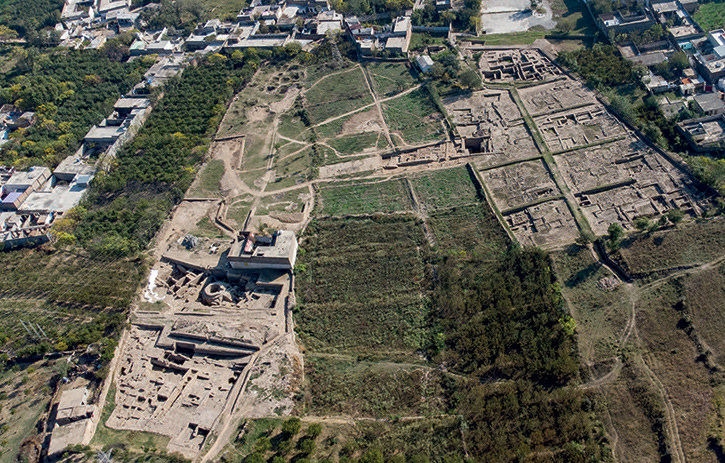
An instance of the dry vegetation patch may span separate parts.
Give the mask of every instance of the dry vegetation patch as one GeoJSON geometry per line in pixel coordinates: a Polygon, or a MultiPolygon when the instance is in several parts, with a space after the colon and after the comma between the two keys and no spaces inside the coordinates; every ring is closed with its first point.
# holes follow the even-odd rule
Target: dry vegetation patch
{"type": "Polygon", "coordinates": [[[725,217],[718,217],[707,220],[697,221],[676,228],[644,235],[638,234],[627,239],[623,242],[619,252],[624,262],[633,274],[646,274],[660,270],[671,269],[682,266],[703,264],[722,256],[725,248],[725,217]]]}
{"type": "Polygon", "coordinates": [[[385,417],[393,415],[425,415],[445,412],[447,404],[445,381],[441,372],[424,365],[385,363],[372,363],[351,358],[326,356],[318,356],[311,354],[306,357],[306,377],[310,384],[310,394],[305,401],[306,408],[312,414],[320,416],[329,415],[340,415],[385,417]]]}

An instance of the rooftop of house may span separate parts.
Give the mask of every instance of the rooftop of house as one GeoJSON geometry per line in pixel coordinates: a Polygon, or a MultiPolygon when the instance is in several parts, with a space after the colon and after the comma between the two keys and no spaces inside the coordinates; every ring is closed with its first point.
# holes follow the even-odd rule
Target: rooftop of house
{"type": "Polygon", "coordinates": [[[88,394],[87,388],[83,387],[82,388],[78,388],[64,391],[61,396],[61,398],[58,405],[58,409],[70,408],[81,405],[85,405],[88,394]]]}
{"type": "Polygon", "coordinates": [[[628,24],[647,21],[651,19],[649,15],[645,12],[637,13],[632,13],[624,15],[617,11],[610,13],[603,13],[599,15],[599,19],[604,23],[606,27],[611,27],[623,24],[628,24]]]}
{"type": "Polygon", "coordinates": [[[64,212],[76,206],[81,200],[87,189],[92,176],[88,175],[78,175],[71,183],[64,185],[56,185],[51,191],[39,191],[31,193],[19,208],[19,212],[42,212],[46,211],[59,212],[64,212]]]}
{"type": "Polygon", "coordinates": [[[679,7],[676,1],[663,1],[659,2],[651,2],[652,9],[655,13],[659,14],[677,11],[679,7]]]}
{"type": "Polygon", "coordinates": [[[725,70],[725,58],[719,58],[716,54],[712,53],[710,54],[699,54],[695,55],[695,59],[710,72],[716,72],[720,71],[725,70]]]}
{"type": "Polygon", "coordinates": [[[725,141],[725,121],[721,115],[705,118],[688,120],[678,123],[678,127],[687,134],[690,139],[696,144],[704,146],[719,143],[725,141]]]}
{"type": "Polygon", "coordinates": [[[703,93],[701,94],[695,95],[694,99],[697,104],[704,112],[721,110],[725,109],[725,104],[717,93],[703,93]]]}
{"type": "Polygon", "coordinates": [[[629,61],[649,67],[667,61],[667,56],[662,52],[656,52],[654,53],[643,54],[638,56],[626,57],[629,61]]]}
{"type": "Polygon", "coordinates": [[[393,32],[398,33],[405,33],[411,26],[411,18],[408,16],[402,16],[395,20],[393,28],[393,32]]]}
{"type": "Polygon", "coordinates": [[[95,171],[95,167],[94,163],[85,160],[77,156],[73,155],[65,158],[56,168],[53,172],[53,175],[65,179],[71,180],[77,175],[92,175],[95,171]]]}
{"type": "Polygon", "coordinates": [[[420,67],[431,66],[434,64],[432,59],[430,56],[426,55],[420,55],[415,58],[420,67]]]}
{"type": "Polygon", "coordinates": [[[85,141],[96,142],[107,142],[112,143],[124,133],[126,129],[118,126],[93,126],[85,136],[85,141]]]}
{"type": "Polygon", "coordinates": [[[28,187],[40,179],[41,180],[50,177],[50,171],[47,167],[35,166],[26,171],[15,172],[7,181],[6,186],[11,189],[16,188],[28,187]]]}
{"type": "Polygon", "coordinates": [[[130,2],[126,0],[99,0],[98,7],[98,12],[102,14],[110,11],[124,8],[128,8],[130,6],[130,2]]]}
{"type": "Polygon", "coordinates": [[[121,97],[114,105],[115,110],[131,109],[144,108],[148,107],[151,103],[149,99],[145,98],[137,98],[121,97]]]}

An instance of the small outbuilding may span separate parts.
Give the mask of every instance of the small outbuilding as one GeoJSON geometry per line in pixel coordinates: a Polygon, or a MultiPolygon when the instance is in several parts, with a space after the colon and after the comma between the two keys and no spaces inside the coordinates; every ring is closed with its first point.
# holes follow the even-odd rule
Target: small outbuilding
{"type": "Polygon", "coordinates": [[[434,63],[430,56],[426,55],[420,55],[416,57],[416,63],[420,70],[424,73],[429,73],[432,68],[434,63]]]}

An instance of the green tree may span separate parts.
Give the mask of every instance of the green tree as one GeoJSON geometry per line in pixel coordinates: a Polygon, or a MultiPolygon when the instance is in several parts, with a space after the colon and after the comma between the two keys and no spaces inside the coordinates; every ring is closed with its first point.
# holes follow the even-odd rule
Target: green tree
{"type": "Polygon", "coordinates": [[[301,421],[298,417],[293,417],[288,419],[283,423],[282,428],[282,432],[286,435],[291,437],[296,435],[300,432],[301,428],[301,421]]]}
{"type": "Polygon", "coordinates": [[[565,17],[559,18],[558,23],[556,29],[564,34],[569,34],[574,28],[576,24],[576,21],[574,17],[568,16],[570,17],[565,17]]]}
{"type": "Polygon", "coordinates": [[[667,217],[669,221],[676,225],[677,224],[683,220],[684,216],[684,214],[681,210],[677,209],[672,209],[667,212],[667,217]]]}
{"type": "Polygon", "coordinates": [[[429,458],[425,455],[421,454],[417,454],[409,457],[407,461],[409,462],[407,463],[428,463],[430,462],[429,458]]]}
{"type": "Polygon", "coordinates": [[[253,453],[244,458],[243,463],[265,463],[265,460],[261,454],[257,453],[253,453]]]}
{"type": "Polygon", "coordinates": [[[261,436],[255,443],[254,448],[254,452],[259,453],[263,453],[270,450],[272,447],[271,442],[269,438],[265,436],[261,436]]]}
{"type": "Polygon", "coordinates": [[[320,436],[322,431],[322,427],[321,424],[317,423],[313,423],[308,427],[307,431],[307,435],[313,439],[315,439],[320,436]]]}
{"type": "Polygon", "coordinates": [[[584,246],[592,242],[596,239],[596,237],[592,232],[585,230],[581,230],[577,239],[577,243],[584,246]]]}
{"type": "Polygon", "coordinates": [[[373,449],[369,449],[366,453],[362,455],[359,461],[361,463],[384,463],[384,458],[381,450],[377,448],[373,449]]]}
{"type": "Polygon", "coordinates": [[[678,71],[682,71],[690,66],[689,60],[686,53],[681,51],[677,51],[669,58],[668,62],[671,68],[678,71]]]}
{"type": "Polygon", "coordinates": [[[644,231],[650,228],[650,221],[648,218],[644,217],[638,217],[638,218],[634,220],[633,225],[634,223],[634,226],[637,230],[644,231]]]}
{"type": "Polygon", "coordinates": [[[609,225],[608,230],[608,239],[612,250],[616,250],[619,246],[622,238],[624,234],[624,230],[620,224],[615,222],[609,225]]]}
{"type": "Polygon", "coordinates": [[[462,86],[469,89],[477,89],[481,88],[481,81],[476,72],[470,69],[460,73],[459,80],[462,86]]]}
{"type": "Polygon", "coordinates": [[[18,37],[18,33],[14,30],[4,25],[0,24],[0,42],[9,40],[14,39],[18,37]]]}
{"type": "Polygon", "coordinates": [[[298,445],[301,452],[306,455],[312,455],[316,449],[316,444],[314,439],[309,437],[305,437],[300,440],[298,445]]]}

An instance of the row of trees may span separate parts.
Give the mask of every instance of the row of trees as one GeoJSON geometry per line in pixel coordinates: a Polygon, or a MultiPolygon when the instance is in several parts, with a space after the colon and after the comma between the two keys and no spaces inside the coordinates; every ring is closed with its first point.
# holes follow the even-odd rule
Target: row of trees
{"type": "Polygon", "coordinates": [[[356,15],[364,15],[386,13],[397,15],[408,9],[412,8],[414,3],[413,0],[331,0],[330,7],[341,13],[356,15]]]}
{"type": "Polygon", "coordinates": [[[174,203],[179,201],[193,180],[196,166],[206,153],[210,138],[216,129],[234,92],[239,90],[253,75],[260,63],[260,59],[253,50],[230,58],[220,55],[212,55],[205,58],[197,65],[189,67],[166,87],[164,97],[158,102],[151,115],[132,143],[123,148],[117,156],[117,165],[107,174],[98,174],[90,192],[79,210],[69,234],[95,255],[129,256],[145,248],[165,219],[174,203]]]}
{"type": "MultiPolygon", "coordinates": [[[[124,56],[116,56],[117,47],[113,49],[116,60],[109,59],[108,50],[60,51],[41,53],[35,48],[16,50],[17,64],[11,73],[6,74],[0,82],[0,104],[12,103],[22,111],[35,111],[39,119],[35,125],[26,129],[20,129],[11,134],[9,143],[5,144],[0,152],[0,162],[14,165],[21,168],[34,164],[45,164],[53,166],[75,151],[91,126],[98,123],[112,111],[113,104],[120,95],[128,91],[141,80],[143,72],[152,64],[146,60],[137,60],[131,63],[120,63],[124,56]]],[[[113,41],[108,47],[116,47],[113,41]]]]}
{"type": "Polygon", "coordinates": [[[425,4],[424,8],[413,11],[412,18],[413,25],[424,26],[447,26],[452,24],[457,28],[463,30],[471,29],[477,31],[480,27],[480,18],[481,0],[464,0],[463,8],[459,10],[448,9],[440,12],[435,8],[435,2],[428,0],[425,4]]]}

